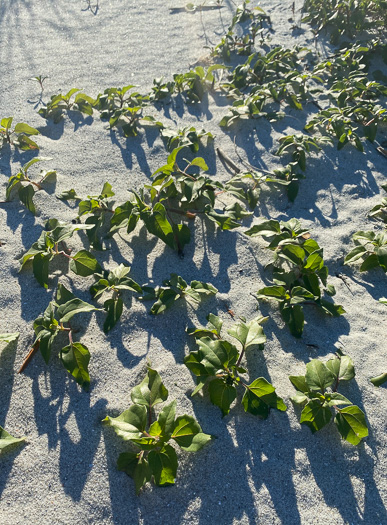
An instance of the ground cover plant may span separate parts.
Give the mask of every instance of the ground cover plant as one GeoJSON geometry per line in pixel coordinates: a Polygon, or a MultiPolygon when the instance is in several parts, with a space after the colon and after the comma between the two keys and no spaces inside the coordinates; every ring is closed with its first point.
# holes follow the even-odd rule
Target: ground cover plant
{"type": "Polygon", "coordinates": [[[342,381],[351,381],[355,376],[354,366],[350,357],[342,354],[324,363],[316,359],[311,360],[306,366],[306,376],[289,376],[290,381],[298,392],[291,399],[293,403],[304,406],[300,418],[300,423],[309,427],[313,433],[320,430],[332,420],[332,408],[335,412],[334,422],[342,438],[354,445],[358,445],[368,434],[368,430],[364,412],[343,395],[337,392],[339,385],[342,381]]]}
{"type": "Polygon", "coordinates": [[[174,485],[178,467],[178,459],[175,449],[171,443],[175,443],[183,450],[187,452],[197,452],[212,439],[211,435],[203,433],[201,427],[193,417],[186,414],[176,417],[176,400],[172,401],[161,410],[154,420],[154,407],[168,399],[168,391],[157,371],[148,366],[147,374],[142,382],[132,389],[131,395],[132,405],[116,418],[108,416],[103,420],[106,425],[113,427],[118,436],[132,444],[135,451],[121,453],[117,461],[117,467],[133,478],[137,495],[146,483],[152,480],[157,486],[174,485]]]}
{"type": "Polygon", "coordinates": [[[192,393],[193,397],[207,385],[211,402],[220,408],[224,417],[230,412],[230,407],[237,397],[237,390],[243,388],[244,392],[241,403],[245,411],[266,419],[271,408],[286,412],[287,408],[281,397],[275,393],[275,389],[265,378],[260,377],[247,384],[243,376],[248,371],[241,366],[245,352],[257,347],[263,348],[266,338],[263,331],[262,324],[268,319],[261,316],[248,322],[242,317],[227,333],[239,342],[242,347],[241,351],[234,345],[221,337],[222,320],[211,313],[208,317],[210,327],[193,329],[188,332],[195,337],[199,350],[190,352],[183,361],[196,378],[197,386],[192,393]]]}
{"type": "Polygon", "coordinates": [[[13,145],[22,150],[38,150],[39,146],[29,137],[32,135],[37,135],[41,132],[25,123],[18,123],[12,127],[13,117],[6,118],[3,118],[0,123],[0,149],[6,144],[13,145]]]}
{"type": "Polygon", "coordinates": [[[311,238],[309,231],[302,228],[301,224],[296,218],[288,221],[281,221],[271,220],[259,223],[244,233],[250,236],[263,236],[271,240],[267,248],[273,252],[274,260],[269,266],[273,269],[273,285],[259,289],[256,296],[258,300],[270,299],[278,302],[282,317],[294,336],[301,337],[303,332],[304,324],[303,305],[313,305],[319,307],[324,313],[335,317],[346,313],[342,306],[332,303],[323,297],[325,291],[330,297],[336,294],[335,287],[327,282],[328,274],[328,269],[323,260],[323,251],[315,240],[311,238]]]}

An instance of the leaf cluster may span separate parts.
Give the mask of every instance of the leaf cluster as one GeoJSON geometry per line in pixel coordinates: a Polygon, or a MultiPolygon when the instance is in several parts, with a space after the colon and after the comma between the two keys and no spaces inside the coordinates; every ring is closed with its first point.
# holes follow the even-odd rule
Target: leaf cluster
{"type": "Polygon", "coordinates": [[[226,332],[240,343],[242,349],[238,350],[236,346],[221,337],[222,322],[220,318],[211,313],[207,318],[209,322],[209,327],[189,330],[188,332],[196,338],[199,349],[191,352],[184,358],[184,363],[196,378],[197,386],[191,395],[195,395],[207,384],[211,402],[220,408],[224,417],[229,413],[231,405],[237,397],[237,390],[241,388],[244,392],[242,402],[245,411],[266,419],[272,407],[284,412],[287,408],[283,401],[275,392],[275,388],[263,377],[257,378],[248,385],[240,375],[247,372],[241,365],[245,352],[255,348],[262,348],[267,339],[263,331],[262,324],[267,321],[267,317],[258,317],[249,322],[242,318],[226,332]]]}
{"type": "Polygon", "coordinates": [[[369,434],[364,413],[358,406],[352,404],[351,401],[337,391],[340,382],[352,380],[355,376],[354,366],[351,358],[345,355],[339,355],[338,357],[328,360],[325,364],[315,358],[306,365],[306,376],[288,376],[297,393],[291,399],[293,403],[304,406],[300,418],[300,423],[309,427],[313,433],[320,430],[332,420],[332,409],[335,413],[334,421],[341,437],[353,445],[357,445],[369,434]]]}
{"type": "Polygon", "coordinates": [[[354,234],[352,238],[356,246],[346,256],[344,260],[344,264],[348,264],[360,260],[362,261],[360,268],[360,271],[366,271],[379,266],[385,272],[387,272],[387,230],[386,227],[383,231],[376,233],[373,231],[359,231],[354,234]]]}
{"type": "Polygon", "coordinates": [[[341,305],[334,304],[323,298],[324,291],[331,296],[335,295],[335,290],[333,286],[327,283],[328,271],[323,259],[323,251],[316,241],[312,239],[308,230],[302,228],[300,222],[296,219],[291,219],[287,222],[274,220],[265,221],[254,226],[245,232],[248,236],[262,236],[271,240],[268,249],[274,252],[274,261],[269,265],[273,270],[273,285],[258,290],[257,300],[267,299],[276,300],[279,304],[280,311],[283,319],[295,337],[301,337],[304,326],[304,318],[303,305],[314,305],[318,307],[326,314],[333,316],[338,316],[346,312],[341,305]]]}
{"type": "Polygon", "coordinates": [[[68,93],[52,95],[49,102],[43,107],[39,109],[38,113],[45,119],[51,119],[57,124],[63,117],[65,113],[70,110],[79,112],[86,115],[93,115],[93,107],[96,102],[92,97],[81,92],[76,88],[72,88],[68,93]]]}
{"type": "Polygon", "coordinates": [[[22,150],[38,150],[39,146],[29,137],[32,135],[37,135],[41,132],[25,123],[18,123],[12,128],[13,117],[9,117],[1,119],[0,124],[0,149],[6,144],[11,144],[22,150]]]}
{"type": "Polygon", "coordinates": [[[212,439],[211,435],[203,433],[201,427],[193,417],[186,414],[176,417],[176,399],[165,406],[158,414],[156,419],[152,421],[155,406],[166,401],[168,397],[168,390],[164,385],[157,371],[149,367],[143,381],[131,390],[131,398],[133,403],[130,407],[117,417],[108,416],[102,421],[107,425],[112,427],[119,437],[133,445],[134,451],[125,452],[118,455],[117,468],[129,475],[134,481],[137,495],[146,483],[152,480],[158,486],[174,485],[178,466],[178,459],[175,449],[171,443],[177,444],[182,450],[189,452],[197,452],[212,439]]]}

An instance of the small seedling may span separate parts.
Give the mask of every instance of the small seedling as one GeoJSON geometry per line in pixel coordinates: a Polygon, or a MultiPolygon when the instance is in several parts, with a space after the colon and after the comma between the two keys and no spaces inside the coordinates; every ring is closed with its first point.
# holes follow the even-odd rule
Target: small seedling
{"type": "Polygon", "coordinates": [[[135,451],[121,453],[118,458],[117,467],[133,478],[137,495],[145,484],[152,480],[158,486],[174,485],[178,466],[178,460],[175,449],[170,443],[175,443],[183,450],[189,452],[196,452],[213,439],[211,435],[203,433],[201,427],[193,417],[186,414],[176,417],[176,404],[175,400],[164,407],[159,413],[156,420],[154,420],[154,407],[168,399],[168,390],[164,385],[158,372],[149,367],[143,381],[131,391],[131,399],[134,404],[117,417],[107,416],[103,421],[106,425],[111,426],[124,441],[129,441],[134,447],[135,451]]]}
{"type": "Polygon", "coordinates": [[[297,391],[296,395],[291,398],[292,402],[304,406],[299,422],[308,426],[313,433],[320,430],[332,420],[332,408],[335,413],[334,421],[341,437],[353,445],[358,445],[368,434],[368,430],[364,412],[341,394],[337,392],[339,385],[342,381],[349,381],[355,377],[354,367],[351,358],[340,353],[338,357],[328,360],[325,364],[315,358],[306,365],[306,376],[289,376],[290,381],[297,391]],[[348,405],[341,409],[342,405],[348,405]]]}
{"type": "Polygon", "coordinates": [[[191,281],[190,285],[181,277],[174,273],[172,273],[169,279],[164,281],[162,286],[158,286],[155,288],[148,286],[142,286],[143,296],[139,299],[146,300],[151,300],[155,301],[150,310],[150,314],[157,315],[172,307],[175,302],[180,299],[189,299],[195,303],[200,303],[206,296],[215,295],[218,291],[213,285],[196,280],[191,281]]]}
{"type": "Polygon", "coordinates": [[[83,93],[81,93],[79,89],[73,88],[66,95],[58,94],[52,96],[50,102],[44,107],[37,112],[45,119],[52,119],[55,124],[59,122],[67,111],[78,111],[83,114],[89,115],[93,115],[93,107],[96,101],[91,97],[83,93]]]}
{"type": "Polygon", "coordinates": [[[263,377],[257,378],[248,385],[240,375],[248,373],[241,365],[245,352],[255,348],[262,348],[267,339],[263,331],[262,324],[267,321],[268,317],[258,317],[247,323],[243,317],[227,332],[241,344],[242,348],[240,352],[236,346],[221,338],[222,321],[216,316],[212,314],[208,318],[210,327],[191,330],[187,331],[196,338],[199,349],[190,353],[185,357],[184,362],[188,369],[196,376],[197,386],[193,391],[192,396],[198,393],[207,384],[211,402],[221,409],[223,417],[229,413],[231,405],[237,397],[237,389],[243,386],[244,392],[242,403],[245,411],[266,419],[269,414],[270,408],[275,408],[284,412],[287,408],[283,401],[275,392],[275,388],[263,377]]]}
{"type": "Polygon", "coordinates": [[[70,264],[70,269],[77,275],[84,277],[92,275],[102,270],[97,260],[91,253],[86,250],[81,250],[72,256],[63,241],[69,238],[77,231],[82,230],[86,230],[93,227],[92,225],[66,223],[55,219],[51,219],[46,222],[46,230],[42,232],[39,238],[23,256],[20,260],[21,270],[28,261],[32,259],[33,271],[35,278],[41,286],[48,288],[49,265],[53,258],[57,256],[62,256],[69,260],[70,264]]]}
{"type": "Polygon", "coordinates": [[[37,82],[39,85],[41,90],[41,94],[43,93],[44,89],[44,81],[48,78],[47,76],[39,75],[40,76],[33,77],[28,80],[31,80],[37,82]]]}
{"type": "Polygon", "coordinates": [[[28,353],[19,371],[20,374],[26,367],[37,350],[39,349],[46,364],[48,364],[51,354],[53,342],[59,334],[64,333],[68,336],[68,345],[61,348],[59,355],[63,365],[66,369],[84,389],[88,389],[90,382],[90,378],[88,370],[88,366],[90,358],[90,353],[86,346],[78,342],[73,342],[73,335],[74,331],[70,323],[71,319],[76,315],[82,313],[95,311],[99,309],[88,303],[76,297],[60,283],[57,290],[55,299],[50,302],[43,315],[35,320],[33,326],[36,337],[31,349],[28,353]]]}
{"type": "Polygon", "coordinates": [[[6,144],[14,145],[16,147],[22,150],[39,150],[39,146],[28,136],[33,135],[37,135],[41,132],[25,123],[17,123],[12,130],[13,117],[9,117],[7,118],[3,118],[0,123],[0,149],[6,144]]]}
{"type": "Polygon", "coordinates": [[[271,239],[268,249],[274,252],[273,270],[273,280],[275,284],[258,290],[257,300],[268,299],[276,300],[279,304],[281,315],[293,335],[301,338],[304,326],[304,320],[303,305],[314,305],[320,308],[324,313],[336,317],[346,312],[341,306],[330,302],[322,297],[321,283],[329,296],[335,295],[335,289],[332,285],[327,284],[328,270],[324,263],[322,250],[316,241],[311,238],[308,230],[302,228],[300,222],[296,219],[292,219],[288,222],[271,220],[255,225],[244,233],[250,236],[263,236],[271,239]]]}
{"type": "Polygon", "coordinates": [[[32,165],[38,162],[52,160],[48,158],[35,157],[24,165],[17,174],[10,177],[6,189],[6,200],[9,201],[14,190],[17,190],[19,199],[27,208],[30,211],[34,214],[36,214],[36,210],[33,198],[36,192],[44,189],[44,185],[56,179],[56,170],[41,170],[40,174],[40,178],[38,182],[35,181],[30,178],[27,172],[32,165]]]}
{"type": "Polygon", "coordinates": [[[140,294],[143,292],[141,286],[128,276],[131,267],[121,264],[111,271],[107,270],[96,274],[97,280],[95,284],[91,286],[90,291],[94,299],[95,299],[103,294],[112,293],[112,297],[104,301],[104,310],[108,313],[103,327],[105,334],[113,328],[120,318],[123,310],[123,300],[121,296],[123,291],[126,290],[140,294]]]}
{"type": "Polygon", "coordinates": [[[348,264],[361,259],[362,263],[360,267],[360,271],[366,271],[379,266],[387,273],[387,229],[386,229],[378,234],[373,231],[359,231],[354,234],[352,238],[356,246],[352,251],[348,253],[344,260],[344,264],[348,264]]]}
{"type": "Polygon", "coordinates": [[[174,74],[175,90],[178,92],[183,94],[189,103],[195,103],[200,102],[207,91],[214,88],[216,79],[213,73],[214,71],[227,69],[225,65],[218,64],[210,66],[205,70],[202,66],[198,66],[194,69],[184,74],[174,74]]]}

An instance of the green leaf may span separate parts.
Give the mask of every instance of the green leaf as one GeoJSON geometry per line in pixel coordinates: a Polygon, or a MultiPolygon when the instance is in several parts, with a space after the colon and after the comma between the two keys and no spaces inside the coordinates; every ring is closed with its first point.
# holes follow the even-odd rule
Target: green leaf
{"type": "Polygon", "coordinates": [[[20,334],[19,332],[15,332],[13,333],[0,333],[0,342],[10,343],[18,338],[20,334]]]}
{"type": "Polygon", "coordinates": [[[17,133],[24,133],[28,135],[37,135],[41,133],[36,129],[32,127],[27,124],[23,123],[19,123],[15,125],[14,131],[17,133]]]}
{"type": "Polygon", "coordinates": [[[148,368],[147,374],[141,383],[133,388],[131,392],[131,398],[133,402],[139,405],[144,405],[151,409],[155,405],[164,402],[168,397],[168,391],[164,385],[160,376],[157,371],[149,367],[148,368]]]}
{"type": "Polygon", "coordinates": [[[26,185],[21,185],[18,190],[18,194],[21,202],[26,206],[29,211],[35,215],[36,214],[36,210],[35,206],[33,202],[33,197],[35,193],[35,191],[31,183],[26,185]]]}
{"type": "Polygon", "coordinates": [[[306,382],[305,376],[289,376],[289,379],[294,387],[294,388],[300,392],[306,393],[310,391],[310,390],[306,382]]]}
{"type": "Polygon", "coordinates": [[[136,493],[138,495],[141,489],[145,484],[146,482],[150,481],[152,474],[148,462],[144,457],[143,452],[137,453],[130,453],[121,453],[117,461],[117,466],[118,470],[123,471],[127,474],[133,479],[135,483],[136,493]]]}
{"type": "Polygon", "coordinates": [[[122,437],[124,440],[129,441],[135,439],[141,439],[143,436],[143,432],[146,428],[147,414],[147,410],[145,406],[135,404],[115,418],[108,416],[102,421],[106,424],[113,427],[118,436],[122,437]]]}
{"type": "Polygon", "coordinates": [[[360,408],[354,405],[341,409],[335,417],[335,422],[339,432],[345,440],[354,445],[358,445],[362,439],[368,436],[368,430],[364,412],[360,408]]]}
{"type": "Polygon", "coordinates": [[[328,407],[329,406],[330,407],[342,405],[352,405],[352,404],[346,397],[339,393],[335,392],[331,393],[326,393],[325,395],[325,399],[328,407]]]}
{"type": "Polygon", "coordinates": [[[123,308],[123,303],[122,299],[118,297],[117,299],[109,299],[104,302],[104,309],[106,310],[107,314],[103,327],[104,333],[108,333],[116,324],[119,320],[122,314],[123,308]]]}
{"type": "Polygon", "coordinates": [[[355,374],[354,367],[352,359],[349,356],[343,355],[338,358],[334,358],[327,361],[326,366],[334,375],[336,380],[350,380],[354,378],[355,374]]]}
{"type": "Polygon", "coordinates": [[[215,405],[219,407],[222,411],[223,417],[228,414],[230,410],[230,406],[236,398],[236,388],[232,385],[227,384],[225,380],[220,378],[216,378],[210,382],[209,387],[210,401],[215,405]]]}
{"type": "Polygon", "coordinates": [[[180,416],[176,419],[174,428],[171,436],[183,450],[190,452],[197,452],[212,439],[213,436],[203,433],[200,425],[193,417],[186,415],[180,416]]]}
{"type": "Polygon", "coordinates": [[[326,365],[317,359],[312,359],[306,366],[306,372],[305,379],[308,386],[311,391],[320,391],[324,392],[327,388],[331,386],[335,380],[335,376],[329,369],[326,365]]]}
{"type": "Polygon", "coordinates": [[[249,229],[244,232],[246,235],[253,236],[259,235],[262,236],[267,236],[269,237],[281,233],[280,226],[279,222],[275,220],[269,220],[253,226],[249,229]]]}
{"type": "Polygon", "coordinates": [[[176,453],[173,447],[167,444],[160,450],[152,450],[149,452],[148,459],[150,469],[156,485],[162,486],[175,483],[175,481],[178,464],[176,453]]]}
{"type": "Polygon", "coordinates": [[[300,423],[307,425],[311,429],[312,433],[322,429],[326,425],[328,424],[332,417],[331,411],[327,406],[323,406],[319,401],[315,400],[310,400],[304,408],[301,413],[300,423]]]}
{"type": "Polygon", "coordinates": [[[75,298],[65,303],[60,305],[58,309],[57,314],[59,321],[65,323],[72,319],[73,316],[80,313],[94,311],[99,309],[85,302],[78,298],[75,298]]]}
{"type": "Polygon", "coordinates": [[[90,378],[88,370],[88,366],[90,358],[90,354],[88,348],[77,341],[61,349],[61,359],[63,364],[66,369],[84,389],[88,389],[90,382],[90,378]]]}
{"type": "Polygon", "coordinates": [[[56,305],[59,306],[75,298],[74,294],[67,289],[63,284],[59,283],[58,286],[56,294],[56,305]]]}
{"type": "Polygon", "coordinates": [[[261,377],[253,381],[250,385],[246,385],[246,390],[242,399],[242,403],[246,412],[248,412],[254,415],[258,415],[266,419],[269,414],[270,407],[275,408],[281,411],[286,411],[287,408],[282,399],[275,392],[275,388],[265,379],[261,377]]]}
{"type": "Polygon", "coordinates": [[[62,193],[56,195],[56,197],[57,199],[66,201],[69,200],[80,200],[80,198],[76,193],[76,191],[72,188],[73,189],[63,191],[62,193]]]}
{"type": "Polygon", "coordinates": [[[266,297],[275,299],[281,301],[285,299],[287,294],[286,289],[282,286],[268,286],[258,290],[258,299],[266,298],[266,297]]]}
{"type": "Polygon", "coordinates": [[[266,343],[266,338],[261,325],[263,317],[262,318],[254,319],[247,324],[240,320],[232,328],[228,330],[228,334],[229,334],[240,342],[245,351],[252,347],[266,343]]]}
{"type": "Polygon", "coordinates": [[[38,253],[33,257],[33,272],[36,279],[40,285],[47,289],[48,287],[49,265],[50,260],[52,259],[52,254],[38,253]]]}
{"type": "Polygon", "coordinates": [[[376,267],[380,265],[378,257],[376,253],[373,253],[364,259],[364,260],[360,267],[360,271],[367,271],[376,267]]]}
{"type": "Polygon", "coordinates": [[[24,439],[26,438],[16,438],[14,437],[6,431],[0,426],[0,450],[1,452],[5,450],[8,447],[14,444],[20,443],[26,440],[24,439]]]}
{"type": "Polygon", "coordinates": [[[80,276],[85,277],[89,276],[95,273],[98,273],[102,271],[102,269],[96,258],[92,254],[86,250],[81,250],[71,257],[70,268],[75,274],[80,276]]]}
{"type": "Polygon", "coordinates": [[[194,158],[190,164],[192,166],[198,166],[201,170],[206,171],[209,169],[206,163],[203,158],[200,157],[194,158]]]}
{"type": "Polygon", "coordinates": [[[302,336],[304,325],[304,318],[303,309],[300,304],[293,304],[290,306],[283,307],[280,304],[281,314],[284,320],[288,325],[292,335],[299,338],[302,336]]]}
{"type": "Polygon", "coordinates": [[[168,441],[170,438],[175,427],[176,401],[176,399],[169,404],[163,408],[158,417],[157,421],[153,422],[149,430],[149,434],[152,436],[158,436],[164,441],[168,441]]]}
{"type": "Polygon", "coordinates": [[[387,373],[384,373],[380,375],[372,378],[370,380],[374,386],[379,387],[385,383],[386,381],[387,383],[387,373]]]}

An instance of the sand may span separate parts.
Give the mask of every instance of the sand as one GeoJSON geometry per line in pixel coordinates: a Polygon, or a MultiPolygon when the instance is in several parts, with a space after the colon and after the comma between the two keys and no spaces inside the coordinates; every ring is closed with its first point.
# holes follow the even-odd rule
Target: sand
{"type": "MultiPolygon", "coordinates": [[[[358,265],[343,266],[343,257],[352,247],[352,233],[374,228],[366,213],[381,200],[387,161],[367,142],[363,154],[348,146],[338,153],[334,146],[312,155],[295,204],[290,204],[285,194],[265,188],[253,218],[235,231],[221,232],[196,220],[183,260],[139,226],[132,235],[116,235],[110,250],[96,254],[105,266],[123,262],[132,266],[132,278],[141,283],[159,284],[174,271],[190,282],[193,278],[213,283],[220,293],[199,307],[189,304],[156,317],[149,316],[149,304],[127,301],[121,322],[106,336],[102,331],[103,315],[86,313],[76,320],[77,338],[90,349],[91,389],[86,394],[65,371],[54,352],[48,367],[37,353],[23,375],[16,374],[33,339],[32,324],[49,303],[59,281],[72,289],[83,299],[90,302],[89,288],[94,279],[78,277],[56,264],[48,291],[39,286],[29,269],[20,273],[18,259],[38,237],[48,217],[71,221],[77,211],[56,199],[54,194],[74,187],[80,196],[98,194],[105,180],[111,182],[118,203],[128,199],[128,189],[137,189],[166,161],[167,153],[156,129],[150,129],[129,140],[110,130],[97,116],[83,117],[71,112],[58,125],[39,117],[39,86],[28,78],[45,75],[43,99],[75,87],[94,97],[108,87],[135,84],[142,93],[149,90],[154,78],[185,71],[219,41],[228,26],[235,5],[226,0],[221,15],[216,12],[171,14],[168,8],[179,4],[147,1],[101,0],[95,15],[82,0],[2,0],[0,7],[1,118],[11,116],[41,130],[39,155],[52,158],[44,167],[58,170],[57,184],[35,196],[39,214],[35,217],[15,201],[0,206],[0,332],[20,330],[19,341],[0,348],[0,425],[13,435],[26,437],[26,443],[0,457],[0,523],[5,525],[28,524],[210,524],[386,524],[386,389],[373,387],[368,378],[386,371],[386,306],[377,301],[387,294],[386,278],[381,268],[360,274],[358,265]],[[333,320],[308,309],[303,337],[296,341],[284,324],[274,303],[261,303],[261,313],[271,316],[264,329],[268,339],[263,352],[253,351],[246,359],[251,379],[262,375],[272,382],[289,407],[285,414],[273,410],[266,422],[245,413],[239,403],[223,420],[219,409],[210,404],[208,397],[190,397],[195,382],[182,361],[189,349],[185,328],[204,323],[208,312],[218,313],[228,328],[234,324],[224,305],[250,320],[257,315],[257,301],[250,295],[271,280],[263,266],[271,259],[261,239],[250,239],[242,233],[260,217],[283,219],[297,217],[324,249],[324,256],[337,292],[335,299],[348,313],[333,320]],[[117,454],[127,449],[113,431],[100,425],[105,415],[116,415],[130,406],[130,389],[143,378],[148,361],[159,371],[179,412],[196,416],[205,432],[218,438],[196,455],[178,452],[180,464],[175,486],[161,489],[148,484],[137,498],[132,479],[116,469],[117,454]],[[341,440],[332,423],[315,435],[300,425],[289,398],[294,392],[287,375],[301,375],[309,359],[331,357],[337,344],[355,361],[356,380],[343,387],[342,392],[365,411],[371,433],[357,448],[341,440]],[[335,273],[347,275],[348,288],[335,273]]],[[[247,121],[226,133],[218,125],[230,101],[210,94],[199,106],[186,106],[181,100],[150,110],[153,115],[170,125],[203,127],[217,136],[214,145],[201,150],[213,176],[224,182],[230,175],[216,155],[214,146],[222,149],[237,163],[234,136],[241,156],[255,166],[271,169],[282,164],[274,154],[280,136],[301,130],[307,113],[292,111],[292,116],[272,125],[265,120],[247,121]]],[[[262,1],[260,5],[271,15],[274,31],[269,44],[314,46],[313,34],[305,24],[300,30],[292,30],[291,3],[262,1]]],[[[3,196],[8,179],[34,154],[5,148],[0,156],[0,185],[3,196]]],[[[321,36],[316,47],[321,56],[330,52],[329,43],[321,36]]],[[[70,241],[74,250],[83,247],[83,236],[70,241]]],[[[382,130],[378,140],[387,138],[382,130]]]]}

